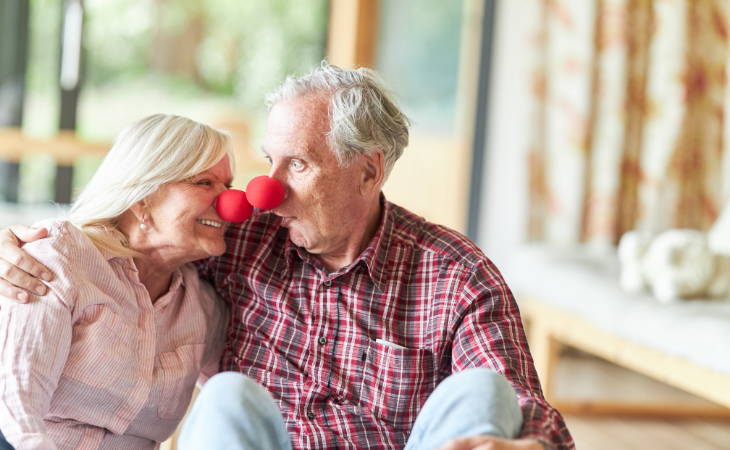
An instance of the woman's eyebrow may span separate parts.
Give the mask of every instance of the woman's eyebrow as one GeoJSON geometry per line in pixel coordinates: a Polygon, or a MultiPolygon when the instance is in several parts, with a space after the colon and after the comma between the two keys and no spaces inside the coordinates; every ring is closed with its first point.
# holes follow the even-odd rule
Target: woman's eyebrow
{"type": "MultiPolygon", "coordinates": [[[[210,172],[210,170],[207,170],[193,176],[193,178],[207,177],[214,178],[217,180],[221,178],[220,177],[214,173],[210,172]]],[[[233,177],[229,177],[225,182],[225,184],[231,184],[233,181],[233,177]]]]}

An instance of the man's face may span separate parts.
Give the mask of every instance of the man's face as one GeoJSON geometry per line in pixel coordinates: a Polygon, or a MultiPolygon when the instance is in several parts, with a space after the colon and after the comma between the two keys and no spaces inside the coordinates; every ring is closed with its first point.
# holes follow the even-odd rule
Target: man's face
{"type": "Polygon", "coordinates": [[[363,238],[357,235],[358,225],[367,222],[367,203],[360,193],[360,166],[356,163],[348,167],[341,167],[335,155],[326,143],[326,133],[330,131],[328,113],[328,96],[308,96],[276,104],[270,112],[266,127],[264,150],[270,160],[272,167],[269,175],[282,183],[286,191],[285,200],[273,212],[282,218],[282,226],[289,228],[289,236],[294,243],[313,254],[333,256],[345,251],[349,242],[363,238]]]}

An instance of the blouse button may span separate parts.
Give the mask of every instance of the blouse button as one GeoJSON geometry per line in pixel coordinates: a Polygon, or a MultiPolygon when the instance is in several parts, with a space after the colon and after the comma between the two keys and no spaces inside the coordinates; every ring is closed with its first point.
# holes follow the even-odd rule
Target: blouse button
{"type": "Polygon", "coordinates": [[[312,420],[315,419],[315,413],[311,411],[307,413],[307,417],[312,420]]]}
{"type": "Polygon", "coordinates": [[[324,285],[328,287],[331,286],[332,283],[331,280],[328,280],[324,282],[324,285]]]}
{"type": "Polygon", "coordinates": [[[321,345],[325,345],[327,343],[327,339],[324,337],[320,337],[318,340],[319,344],[321,345]]]}

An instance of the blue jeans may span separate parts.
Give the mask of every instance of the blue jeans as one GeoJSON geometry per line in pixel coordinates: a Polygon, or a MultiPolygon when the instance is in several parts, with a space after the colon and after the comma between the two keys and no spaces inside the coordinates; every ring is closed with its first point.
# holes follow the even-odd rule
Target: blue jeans
{"type": "MultiPolygon", "coordinates": [[[[292,448],[283,418],[270,394],[253,380],[235,372],[225,372],[215,376],[208,381],[198,397],[183,427],[178,444],[178,450],[224,449],[241,450],[288,450],[292,448]]],[[[522,415],[514,389],[503,376],[487,369],[471,369],[453,375],[444,380],[427,400],[417,418],[407,443],[405,450],[430,450],[440,446],[450,439],[475,435],[487,435],[512,439],[519,435],[522,425],[522,415]]]]}
{"type": "Polygon", "coordinates": [[[7,442],[4,436],[0,430],[0,450],[14,450],[14,447],[7,442]]]}

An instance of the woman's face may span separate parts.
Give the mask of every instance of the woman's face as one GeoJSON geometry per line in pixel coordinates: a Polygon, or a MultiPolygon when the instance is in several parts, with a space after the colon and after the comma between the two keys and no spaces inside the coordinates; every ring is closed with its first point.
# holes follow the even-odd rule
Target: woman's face
{"type": "Polygon", "coordinates": [[[216,198],[231,186],[232,180],[229,157],[225,156],[214,166],[189,180],[169,184],[161,187],[151,200],[147,214],[151,220],[146,234],[150,244],[159,251],[164,252],[167,259],[177,259],[190,261],[223,254],[227,248],[223,236],[228,223],[221,219],[216,210],[216,198]]]}

